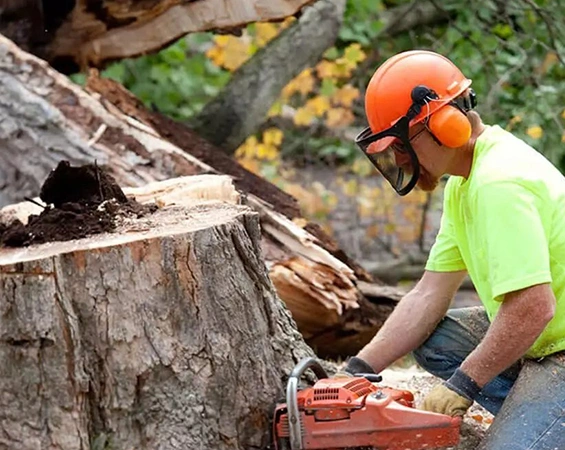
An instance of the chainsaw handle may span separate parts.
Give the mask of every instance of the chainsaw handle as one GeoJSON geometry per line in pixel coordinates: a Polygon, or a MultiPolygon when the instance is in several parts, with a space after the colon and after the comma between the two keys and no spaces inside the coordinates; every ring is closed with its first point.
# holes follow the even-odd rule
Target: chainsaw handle
{"type": "Polygon", "coordinates": [[[314,357],[308,357],[303,359],[295,366],[290,375],[290,378],[294,377],[295,378],[300,379],[306,370],[310,368],[319,379],[327,378],[329,376],[321,365],[314,357]]]}
{"type": "Polygon", "coordinates": [[[354,376],[357,377],[362,377],[373,383],[377,383],[382,381],[382,376],[372,373],[355,373],[354,376]]]}
{"type": "Polygon", "coordinates": [[[289,428],[289,434],[291,450],[303,450],[301,424],[297,398],[298,384],[301,377],[307,369],[311,369],[317,377],[319,379],[327,378],[328,376],[325,370],[314,357],[308,357],[301,360],[292,371],[288,380],[286,394],[287,408],[287,412],[289,428]]]}

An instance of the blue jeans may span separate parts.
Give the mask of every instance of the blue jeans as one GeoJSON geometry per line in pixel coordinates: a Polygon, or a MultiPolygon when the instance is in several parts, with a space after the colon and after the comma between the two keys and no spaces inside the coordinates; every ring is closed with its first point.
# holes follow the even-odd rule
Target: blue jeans
{"type": "MultiPolygon", "coordinates": [[[[479,449],[484,450],[565,450],[565,353],[561,352],[539,360],[524,359],[516,363],[484,386],[476,401],[496,416],[479,449]]],[[[488,329],[489,321],[483,307],[450,309],[431,336],[413,353],[416,360],[425,370],[443,379],[448,379],[480,342],[488,329]]]]}

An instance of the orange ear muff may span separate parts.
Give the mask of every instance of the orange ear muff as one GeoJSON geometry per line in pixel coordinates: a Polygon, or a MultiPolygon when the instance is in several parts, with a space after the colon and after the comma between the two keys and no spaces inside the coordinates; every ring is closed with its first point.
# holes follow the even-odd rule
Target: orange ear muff
{"type": "Polygon", "coordinates": [[[430,130],[439,141],[444,145],[451,148],[455,148],[460,147],[466,143],[471,137],[471,124],[465,114],[455,107],[450,105],[446,105],[438,110],[429,117],[428,126],[430,130]]]}

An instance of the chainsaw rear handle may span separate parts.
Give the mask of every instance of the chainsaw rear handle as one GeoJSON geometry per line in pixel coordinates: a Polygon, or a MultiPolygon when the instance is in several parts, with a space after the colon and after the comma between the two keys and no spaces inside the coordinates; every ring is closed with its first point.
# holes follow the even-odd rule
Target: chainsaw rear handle
{"type": "Polygon", "coordinates": [[[367,379],[368,381],[376,383],[377,382],[381,382],[382,380],[382,376],[372,373],[355,373],[354,376],[357,377],[363,377],[367,379]]]}
{"type": "MultiPolygon", "coordinates": [[[[287,413],[289,424],[289,434],[291,450],[303,450],[300,417],[297,398],[298,384],[300,379],[307,369],[311,369],[318,379],[328,378],[328,374],[317,360],[312,357],[308,357],[301,360],[292,371],[288,380],[286,393],[287,413]]],[[[378,382],[382,381],[382,376],[372,373],[355,373],[354,377],[363,377],[372,382],[378,382]]]]}

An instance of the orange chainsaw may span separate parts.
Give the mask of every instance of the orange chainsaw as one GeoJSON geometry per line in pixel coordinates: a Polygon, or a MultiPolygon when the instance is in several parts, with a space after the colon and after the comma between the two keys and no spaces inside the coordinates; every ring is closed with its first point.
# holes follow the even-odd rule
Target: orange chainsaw
{"type": "Polygon", "coordinates": [[[286,392],[286,403],[277,404],[274,412],[273,429],[275,450],[336,449],[371,448],[382,450],[421,450],[458,445],[461,419],[415,409],[413,393],[375,385],[383,379],[377,374],[360,374],[347,378],[329,378],[322,366],[313,358],[305,358],[294,368],[288,380],[286,392]],[[299,380],[307,369],[311,369],[318,379],[314,386],[298,389],[299,380]]]}

